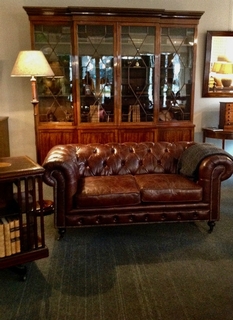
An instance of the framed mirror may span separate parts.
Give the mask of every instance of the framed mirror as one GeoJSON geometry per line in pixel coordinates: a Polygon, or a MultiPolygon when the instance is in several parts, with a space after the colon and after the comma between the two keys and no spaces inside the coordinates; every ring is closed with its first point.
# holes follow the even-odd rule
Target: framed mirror
{"type": "Polygon", "coordinates": [[[202,93],[202,97],[229,97],[233,96],[233,35],[233,31],[207,31],[206,42],[206,46],[204,68],[203,86],[202,93]]]}

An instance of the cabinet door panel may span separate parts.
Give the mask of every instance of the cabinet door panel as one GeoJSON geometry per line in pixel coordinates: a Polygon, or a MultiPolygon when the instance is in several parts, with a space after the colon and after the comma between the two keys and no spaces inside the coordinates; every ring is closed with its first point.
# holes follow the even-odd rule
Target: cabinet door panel
{"type": "Polygon", "coordinates": [[[122,82],[121,91],[122,98],[121,101],[121,122],[150,122],[154,121],[154,79],[155,57],[155,27],[149,26],[147,27],[142,25],[140,26],[122,26],[121,29],[121,84],[122,82]]]}
{"type": "Polygon", "coordinates": [[[74,130],[66,131],[58,131],[54,130],[56,131],[45,131],[39,132],[38,139],[39,139],[38,156],[39,157],[38,162],[41,164],[46,156],[49,150],[54,146],[60,144],[67,144],[77,142],[77,135],[74,130]]]}
{"type": "Polygon", "coordinates": [[[170,142],[179,141],[192,141],[194,137],[193,136],[193,126],[191,129],[191,127],[189,128],[159,128],[158,131],[158,141],[166,141],[170,142]]]}
{"type": "Polygon", "coordinates": [[[80,143],[86,144],[91,143],[103,143],[103,144],[111,142],[115,142],[117,141],[116,137],[116,133],[115,130],[106,130],[108,129],[102,130],[98,130],[98,129],[96,130],[81,130],[79,134],[80,136],[80,143]]]}
{"type": "Polygon", "coordinates": [[[39,122],[73,122],[74,118],[72,96],[72,77],[71,34],[70,27],[67,25],[56,24],[58,25],[48,25],[36,24],[34,27],[34,45],[36,50],[41,50],[47,59],[55,75],[53,78],[48,78],[42,77],[37,80],[39,104],[39,122]]]}
{"type": "Polygon", "coordinates": [[[83,123],[93,123],[114,121],[114,72],[113,63],[114,57],[113,50],[113,36],[114,34],[112,25],[77,25],[77,32],[78,52],[79,60],[79,73],[80,85],[79,89],[80,103],[80,122],[83,123]]]}
{"type": "Polygon", "coordinates": [[[155,131],[151,129],[151,130],[141,128],[140,130],[138,129],[129,129],[119,130],[119,142],[139,142],[150,141],[152,142],[156,140],[155,135],[155,131]]]}
{"type": "Polygon", "coordinates": [[[194,49],[195,43],[194,39],[195,33],[195,28],[179,27],[171,26],[173,27],[164,27],[161,29],[160,76],[160,111],[164,113],[165,109],[169,114],[170,119],[174,121],[192,120],[192,94],[193,79],[194,49]]]}

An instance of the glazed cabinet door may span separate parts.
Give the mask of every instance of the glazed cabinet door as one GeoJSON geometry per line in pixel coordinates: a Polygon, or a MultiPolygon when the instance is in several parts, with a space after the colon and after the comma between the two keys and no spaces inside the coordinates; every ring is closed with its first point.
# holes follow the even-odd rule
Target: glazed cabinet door
{"type": "Polygon", "coordinates": [[[58,24],[34,24],[34,49],[42,51],[47,59],[55,75],[53,78],[47,78],[43,77],[37,79],[38,92],[39,108],[38,110],[39,114],[38,120],[39,124],[55,123],[63,125],[74,121],[73,101],[72,92],[72,59],[71,52],[72,54],[71,39],[71,29],[69,25],[57,23],[58,24]]]}
{"type": "Polygon", "coordinates": [[[193,115],[193,99],[192,97],[194,92],[193,88],[194,80],[194,51],[196,47],[195,40],[195,28],[185,27],[165,26],[161,28],[160,51],[160,107],[159,120],[162,121],[184,121],[182,120],[192,121],[193,115]]]}
{"type": "Polygon", "coordinates": [[[121,95],[121,122],[124,123],[154,122],[154,116],[155,93],[154,89],[155,83],[154,79],[155,71],[155,40],[156,29],[154,26],[136,25],[132,24],[130,25],[121,25],[121,63],[120,61],[121,68],[121,77],[120,81],[121,85],[120,91],[121,95]]]}
{"type": "Polygon", "coordinates": [[[90,124],[113,122],[115,121],[114,94],[114,24],[103,24],[78,24],[76,29],[77,35],[77,49],[79,70],[78,71],[79,86],[78,97],[78,107],[79,123],[90,124]]]}

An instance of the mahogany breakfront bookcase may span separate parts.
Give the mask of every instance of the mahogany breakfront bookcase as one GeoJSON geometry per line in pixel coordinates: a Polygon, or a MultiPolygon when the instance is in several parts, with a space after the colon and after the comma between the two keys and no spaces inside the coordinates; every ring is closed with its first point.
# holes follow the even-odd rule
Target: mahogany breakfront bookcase
{"type": "Polygon", "coordinates": [[[193,140],[194,134],[193,114],[194,102],[195,68],[197,45],[197,32],[198,24],[203,12],[170,11],[153,9],[135,9],[71,7],[24,7],[30,20],[32,49],[41,50],[45,55],[55,74],[54,79],[44,78],[37,78],[39,104],[35,106],[35,125],[38,162],[42,163],[48,151],[56,144],[77,143],[91,143],[95,142],[104,143],[133,141],[137,142],[146,141],[184,141],[193,140]]]}

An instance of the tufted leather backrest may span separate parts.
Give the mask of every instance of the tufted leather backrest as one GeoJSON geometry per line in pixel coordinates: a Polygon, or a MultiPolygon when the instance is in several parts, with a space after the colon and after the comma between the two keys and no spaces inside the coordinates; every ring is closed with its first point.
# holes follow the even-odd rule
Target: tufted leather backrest
{"type": "Polygon", "coordinates": [[[76,154],[78,165],[79,176],[89,176],[112,175],[121,175],[130,174],[135,175],[149,173],[177,173],[177,165],[182,152],[188,147],[195,143],[193,142],[176,142],[172,143],[166,142],[144,142],[140,143],[126,142],[127,143],[96,144],[96,143],[84,145],[85,144],[76,144],[76,154]]]}

